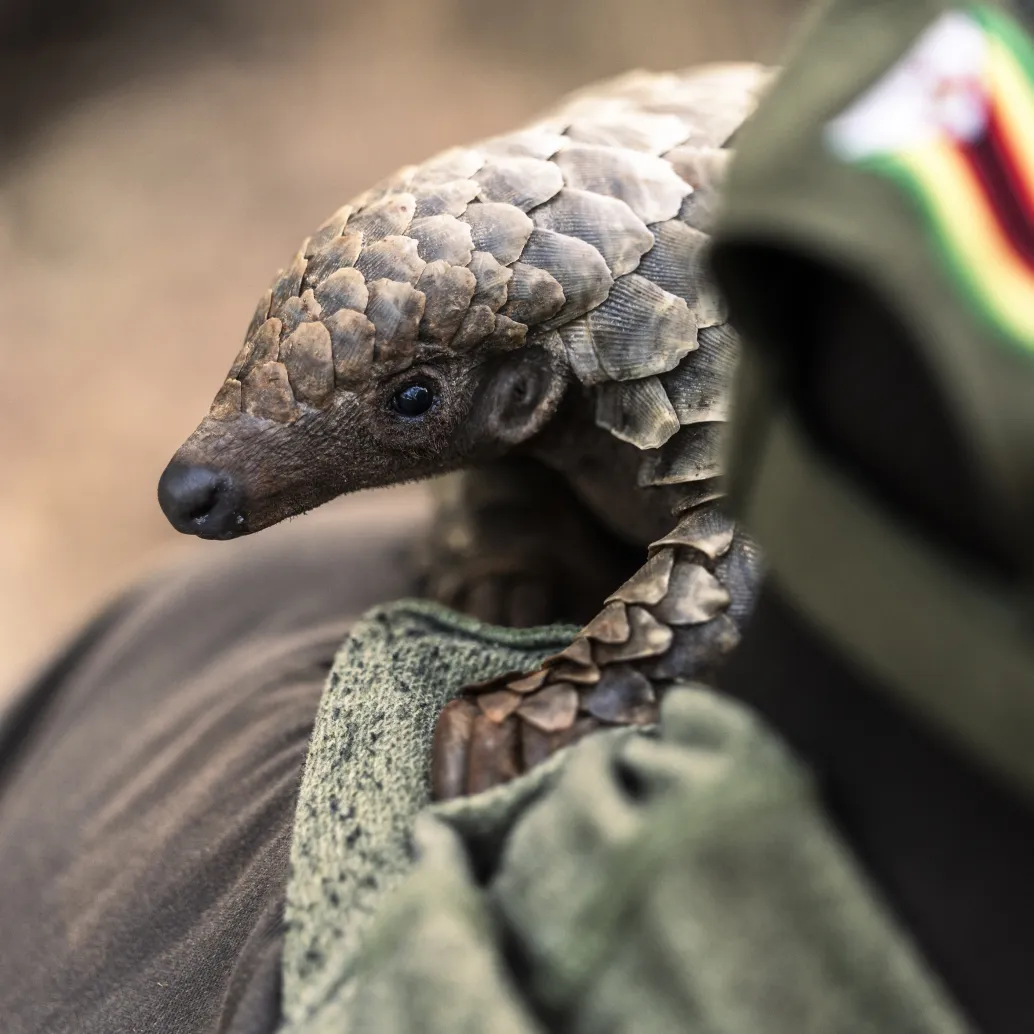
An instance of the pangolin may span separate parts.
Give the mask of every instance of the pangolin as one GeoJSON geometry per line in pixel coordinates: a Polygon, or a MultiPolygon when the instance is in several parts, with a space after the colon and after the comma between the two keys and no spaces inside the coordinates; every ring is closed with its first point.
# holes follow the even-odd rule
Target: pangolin
{"type": "Polygon", "coordinates": [[[603,524],[645,552],[645,564],[606,598],[569,647],[531,674],[513,673],[464,690],[439,716],[432,755],[432,785],[437,798],[475,792],[506,780],[599,726],[655,721],[660,696],[674,679],[706,673],[734,646],[756,593],[761,561],[753,543],[721,512],[720,449],[738,343],[705,265],[705,250],[730,143],[770,76],[754,64],[715,64],[667,74],[638,72],[580,91],[520,131],[447,151],[391,176],[335,212],[306,242],[261,298],[242,347],[208,414],[171,460],[159,482],[159,503],[176,529],[208,538],[230,538],[261,529],[345,493],[477,467],[507,471],[508,459],[550,468],[603,524]]]}

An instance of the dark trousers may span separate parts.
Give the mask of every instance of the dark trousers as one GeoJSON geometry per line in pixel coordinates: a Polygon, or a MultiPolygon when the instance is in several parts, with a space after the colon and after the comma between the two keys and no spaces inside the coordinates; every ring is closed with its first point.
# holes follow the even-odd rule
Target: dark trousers
{"type": "Polygon", "coordinates": [[[372,603],[407,595],[409,583],[403,552],[424,518],[420,512],[373,513],[368,507],[313,515],[253,540],[197,550],[197,559],[134,590],[101,615],[0,717],[0,1029],[6,1034],[92,1034],[273,1031],[279,1018],[281,928],[295,800],[323,680],[351,621],[372,603]]]}

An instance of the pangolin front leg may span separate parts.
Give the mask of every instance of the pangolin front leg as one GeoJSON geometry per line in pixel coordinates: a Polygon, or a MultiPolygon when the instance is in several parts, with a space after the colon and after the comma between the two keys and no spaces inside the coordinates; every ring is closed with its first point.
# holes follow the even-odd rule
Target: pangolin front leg
{"type": "Polygon", "coordinates": [[[670,533],[651,545],[646,564],[608,598],[602,611],[582,629],[571,645],[530,674],[510,674],[467,688],[444,709],[437,724],[432,751],[432,790],[438,800],[487,790],[527,771],[559,749],[604,726],[653,724],[664,692],[676,679],[706,677],[736,644],[756,593],[760,572],[759,552],[713,501],[686,512],[670,533]]]}
{"type": "Polygon", "coordinates": [[[510,458],[440,478],[433,486],[437,507],[432,529],[419,552],[420,593],[488,623],[520,628],[559,622],[579,624],[589,621],[610,589],[636,569],[636,551],[604,529],[576,497],[560,474],[531,459],[510,458]]]}

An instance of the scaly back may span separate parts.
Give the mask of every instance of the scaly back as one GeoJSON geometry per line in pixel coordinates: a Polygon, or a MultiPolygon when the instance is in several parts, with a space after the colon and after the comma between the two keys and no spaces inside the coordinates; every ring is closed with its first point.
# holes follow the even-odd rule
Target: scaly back
{"type": "Polygon", "coordinates": [[[337,391],[355,391],[370,379],[440,354],[540,345],[565,358],[576,379],[596,392],[596,423],[646,451],[639,478],[641,486],[703,481],[719,474],[717,445],[737,343],[701,261],[730,137],[753,108],[768,74],[757,65],[713,65],[670,74],[635,73],[577,92],[531,127],[441,154],[420,165],[405,168],[336,212],[304,245],[260,301],[245,344],[213,406],[212,416],[227,418],[241,411],[277,421],[293,421],[305,407],[323,407],[337,391]]]}

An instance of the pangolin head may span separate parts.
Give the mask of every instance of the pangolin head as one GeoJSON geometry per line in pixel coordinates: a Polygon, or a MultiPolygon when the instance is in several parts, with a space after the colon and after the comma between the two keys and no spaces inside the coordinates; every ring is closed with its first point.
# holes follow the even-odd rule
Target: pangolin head
{"type": "MultiPolygon", "coordinates": [[[[428,477],[502,452],[536,433],[558,406],[566,380],[566,359],[556,334],[529,334],[528,317],[564,304],[558,283],[540,276],[536,297],[509,297],[514,265],[534,229],[530,218],[515,205],[474,202],[481,185],[457,175],[438,183],[443,173],[425,169],[422,181],[407,169],[395,180],[336,212],[304,245],[261,298],[242,347],[206,418],[178,451],[160,481],[159,498],[168,517],[181,530],[206,537],[227,538],[254,531],[350,491],[428,477]]],[[[440,160],[462,174],[464,152],[451,152],[440,160]]]]}

